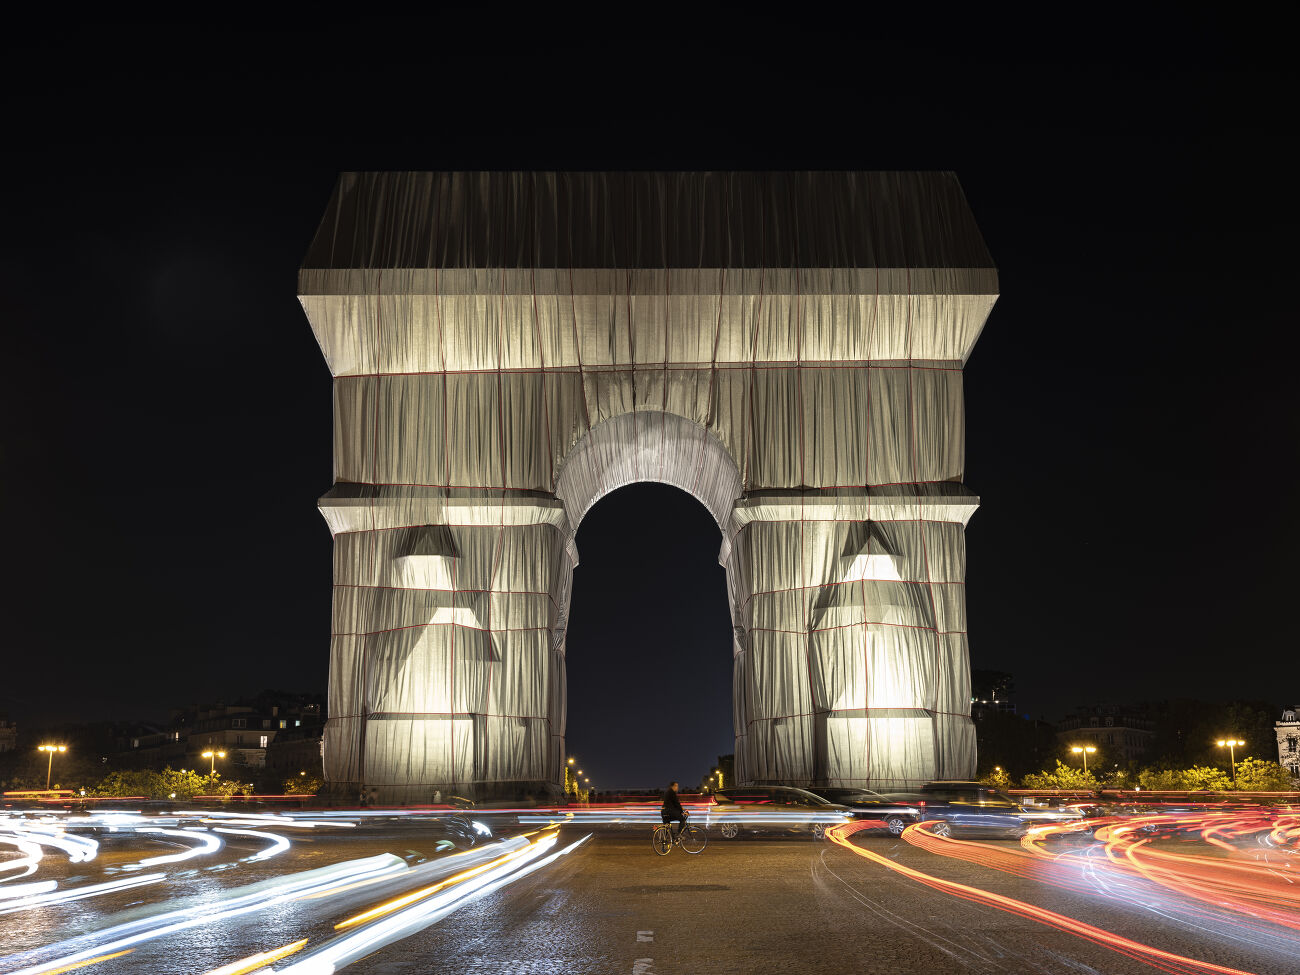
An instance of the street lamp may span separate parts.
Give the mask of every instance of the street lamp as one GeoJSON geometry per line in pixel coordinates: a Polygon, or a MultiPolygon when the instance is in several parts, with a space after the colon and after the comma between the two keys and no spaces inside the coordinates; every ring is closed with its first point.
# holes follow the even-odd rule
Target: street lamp
{"type": "Polygon", "coordinates": [[[65,745],[57,745],[50,744],[38,746],[38,751],[49,752],[49,759],[47,765],[47,778],[46,791],[49,791],[51,778],[53,753],[58,752],[66,752],[67,748],[65,745]]]}
{"type": "Polygon", "coordinates": [[[1078,754],[1082,753],[1083,759],[1083,772],[1087,774],[1087,758],[1088,754],[1097,752],[1096,746],[1088,745],[1086,746],[1071,746],[1071,752],[1078,754]]]}
{"type": "Polygon", "coordinates": [[[1235,746],[1244,746],[1247,742],[1237,739],[1226,739],[1216,741],[1217,746],[1222,747],[1228,747],[1230,751],[1230,760],[1232,779],[1235,784],[1235,746]]]}
{"type": "Polygon", "coordinates": [[[201,757],[205,757],[210,758],[210,775],[215,774],[215,759],[218,757],[225,759],[226,753],[222,751],[207,750],[201,753],[201,757]]]}

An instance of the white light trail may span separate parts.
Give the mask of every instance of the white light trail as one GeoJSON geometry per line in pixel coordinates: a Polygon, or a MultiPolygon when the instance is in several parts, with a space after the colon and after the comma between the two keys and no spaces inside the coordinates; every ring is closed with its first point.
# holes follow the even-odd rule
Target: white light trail
{"type": "Polygon", "coordinates": [[[287,967],[267,970],[281,975],[328,975],[386,945],[422,930],[471,900],[475,900],[544,866],[575,849],[590,838],[591,833],[564,849],[543,858],[543,854],[556,844],[558,837],[553,834],[541,838],[521,855],[410,906],[371,922],[356,930],[336,937],[287,967]]]}
{"type": "Polygon", "coordinates": [[[200,845],[175,854],[162,855],[144,859],[126,869],[136,869],[168,863],[180,862],[198,856],[213,853],[220,849],[222,845],[221,839],[208,833],[202,827],[184,830],[176,830],[153,827],[137,829],[137,833],[158,834],[200,840],[200,845]]]}
{"type": "MultiPolygon", "coordinates": [[[[43,907],[51,904],[68,902],[160,882],[167,878],[163,873],[144,875],[44,894],[37,894],[11,904],[0,904],[0,915],[15,913],[35,907],[43,907]]],[[[56,885],[50,881],[51,888],[56,885]]]]}
{"type": "Polygon", "coordinates": [[[233,896],[224,901],[160,914],[130,922],[61,943],[10,957],[6,961],[42,955],[52,950],[65,950],[78,941],[95,939],[97,943],[90,947],[13,971],[8,975],[40,975],[170,934],[261,911],[267,911],[296,898],[325,892],[357,882],[404,872],[408,868],[401,859],[391,854],[382,855],[329,866],[289,876],[280,880],[253,885],[257,889],[233,896]]]}
{"type": "Polygon", "coordinates": [[[68,855],[70,862],[75,863],[91,861],[96,857],[99,846],[96,840],[64,833],[62,825],[30,824],[12,821],[4,824],[14,831],[6,837],[0,837],[0,842],[24,841],[61,850],[68,855]]]}
{"type": "Polygon", "coordinates": [[[214,827],[214,832],[225,834],[249,836],[269,839],[273,841],[271,845],[258,853],[248,857],[243,858],[241,862],[259,862],[288,851],[291,845],[288,837],[259,830],[249,830],[221,827],[214,827]]]}
{"type": "Polygon", "coordinates": [[[21,884],[6,885],[0,888],[0,902],[11,899],[26,897],[51,891],[57,889],[57,883],[52,880],[47,881],[39,881],[21,884]]]}
{"type": "Polygon", "coordinates": [[[35,873],[38,863],[43,857],[43,852],[39,844],[15,835],[0,836],[0,843],[16,847],[23,856],[19,859],[7,861],[0,865],[0,871],[21,870],[24,872],[0,881],[15,880],[35,873]]]}

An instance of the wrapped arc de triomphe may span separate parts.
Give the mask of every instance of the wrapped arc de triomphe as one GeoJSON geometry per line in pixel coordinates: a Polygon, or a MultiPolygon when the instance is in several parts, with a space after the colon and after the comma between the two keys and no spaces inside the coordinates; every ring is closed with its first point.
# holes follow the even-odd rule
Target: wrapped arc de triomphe
{"type": "Polygon", "coordinates": [[[341,177],[300,273],[300,299],[334,378],[334,485],[319,503],[334,538],[334,595],[324,772],[332,789],[398,801],[427,801],[438,790],[483,795],[559,789],[565,752],[566,686],[565,638],[579,522],[600,497],[630,482],[662,481],[692,493],[717,519],[733,620],[735,771],[740,782],[903,788],[934,777],[970,777],[975,768],[964,594],[964,529],[979,500],[963,486],[963,366],[997,297],[997,273],[952,173],[495,173],[348,173],[341,177]]]}

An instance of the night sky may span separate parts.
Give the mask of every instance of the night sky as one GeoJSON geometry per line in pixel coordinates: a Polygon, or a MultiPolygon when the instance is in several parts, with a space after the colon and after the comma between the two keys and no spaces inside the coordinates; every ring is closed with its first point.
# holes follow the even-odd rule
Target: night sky
{"type": "MultiPolygon", "coordinates": [[[[11,33],[3,45],[4,182],[0,266],[4,324],[0,480],[6,578],[0,711],[25,724],[164,716],[170,707],[276,689],[324,691],[329,643],[330,536],[314,502],[331,484],[331,378],[295,296],[295,275],[340,169],[951,169],[957,172],[1001,275],[1002,296],[966,369],[967,483],[983,500],[968,529],[968,608],[972,665],[1014,673],[1020,711],[1053,719],[1077,705],[1185,696],[1295,702],[1296,634],[1288,627],[1297,540],[1292,469],[1297,441],[1292,290],[1297,232],[1295,78],[1261,57],[1236,68],[1091,60],[1060,51],[1039,64],[998,58],[996,50],[915,75],[916,49],[836,69],[834,57],[756,73],[753,61],[709,57],[698,71],[604,76],[588,51],[434,61],[422,38],[222,35],[177,38],[154,29],[114,39],[64,34],[32,46],[11,33]]],[[[670,487],[641,484],[605,498],[582,523],[569,643],[569,744],[599,787],[697,781],[731,745],[730,632],[716,526],[699,503],[670,487]]]]}

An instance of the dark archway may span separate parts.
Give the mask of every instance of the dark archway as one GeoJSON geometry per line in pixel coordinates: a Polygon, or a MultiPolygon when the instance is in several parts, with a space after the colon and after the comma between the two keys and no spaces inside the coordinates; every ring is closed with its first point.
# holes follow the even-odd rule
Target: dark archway
{"type": "Polygon", "coordinates": [[[585,516],[576,537],[582,560],[575,572],[567,646],[569,711],[566,726],[568,744],[599,789],[663,787],[673,777],[690,787],[735,745],[732,715],[733,640],[724,569],[717,562],[720,533],[705,507],[685,492],[664,484],[639,482],[607,494],[585,516]]]}

